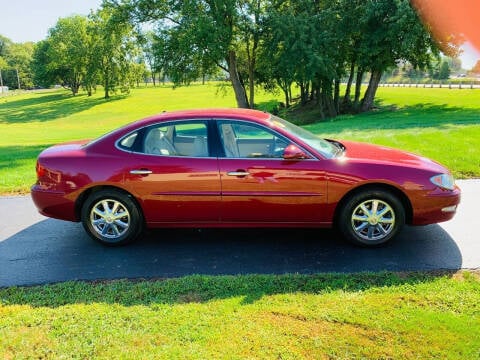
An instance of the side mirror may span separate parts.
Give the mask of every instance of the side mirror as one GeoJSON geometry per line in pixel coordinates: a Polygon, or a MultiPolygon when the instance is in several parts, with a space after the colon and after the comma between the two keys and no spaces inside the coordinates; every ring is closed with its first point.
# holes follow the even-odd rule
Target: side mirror
{"type": "Polygon", "coordinates": [[[306,159],[310,158],[306,153],[295,145],[293,144],[289,144],[284,150],[283,154],[283,158],[286,160],[297,160],[306,159]]]}

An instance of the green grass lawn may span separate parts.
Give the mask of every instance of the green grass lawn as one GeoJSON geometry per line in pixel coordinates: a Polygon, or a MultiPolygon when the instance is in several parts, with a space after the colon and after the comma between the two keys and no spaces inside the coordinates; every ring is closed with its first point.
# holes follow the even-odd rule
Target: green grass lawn
{"type": "Polygon", "coordinates": [[[352,116],[341,116],[331,121],[305,126],[310,130],[325,137],[337,138],[369,142],[398,148],[424,155],[444,164],[459,178],[480,177],[480,90],[462,90],[410,88],[380,88],[378,92],[378,109],[369,113],[352,116]]]}
{"type": "Polygon", "coordinates": [[[5,359],[50,359],[67,358],[90,359],[300,359],[480,359],[480,277],[472,271],[446,274],[409,273],[302,275],[192,276],[176,279],[152,281],[120,281],[91,283],[75,282],[44,286],[0,289],[0,358],[5,359]]]}
{"type": "MultiPolygon", "coordinates": [[[[475,272],[453,273],[413,273],[218,276],[192,276],[176,279],[151,281],[71,282],[46,286],[0,288],[0,359],[114,358],[189,359],[480,359],[480,276],[475,272]]],[[[73,97],[66,91],[48,91],[0,98],[0,194],[26,192],[35,179],[35,158],[42,149],[52,144],[69,140],[94,137],[133,120],[166,110],[205,107],[235,106],[232,92],[212,84],[173,89],[169,87],[134,89],[130,96],[117,96],[106,102],[99,93],[90,98],[84,95],[73,97]]],[[[410,150],[428,156],[449,166],[458,177],[480,176],[480,90],[381,88],[379,92],[379,109],[367,114],[340,117],[332,121],[319,122],[306,126],[321,136],[368,141],[410,150]]],[[[266,109],[273,107],[280,97],[262,93],[256,100],[266,109]]],[[[312,112],[300,116],[312,118],[312,112]]],[[[291,121],[297,115],[287,114],[291,121]]]]}
{"type": "MultiPolygon", "coordinates": [[[[213,84],[174,88],[168,86],[133,89],[129,96],[118,95],[107,101],[103,99],[100,91],[89,99],[86,95],[71,96],[69,92],[62,90],[37,92],[14,96],[0,97],[0,193],[26,193],[35,180],[35,158],[42,149],[52,144],[70,140],[95,137],[126,123],[159,112],[179,109],[207,107],[234,107],[235,101],[230,88],[213,84]]],[[[318,122],[306,127],[322,136],[367,141],[413,151],[432,158],[448,166],[458,178],[480,177],[480,90],[393,88],[379,88],[378,95],[380,108],[370,113],[353,116],[342,116],[332,121],[318,122]]],[[[273,107],[282,96],[259,92],[257,102],[261,108],[268,109],[273,107]]],[[[288,120],[296,120],[296,115],[287,114],[288,120]]],[[[311,118],[312,113],[302,114],[311,118]]]]}

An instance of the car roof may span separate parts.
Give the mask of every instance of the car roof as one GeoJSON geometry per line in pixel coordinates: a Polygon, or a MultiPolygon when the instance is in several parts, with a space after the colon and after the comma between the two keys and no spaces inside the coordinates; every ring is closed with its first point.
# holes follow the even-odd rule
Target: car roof
{"type": "Polygon", "coordinates": [[[185,120],[200,119],[208,119],[217,118],[247,120],[256,122],[262,124],[268,124],[271,117],[269,113],[251,109],[227,108],[213,108],[209,109],[200,109],[184,110],[168,112],[164,112],[139,120],[130,123],[114,130],[94,140],[87,145],[90,148],[94,148],[102,143],[109,142],[114,142],[119,137],[138,129],[154,124],[164,122],[185,119],[185,120]]]}
{"type": "Polygon", "coordinates": [[[215,108],[211,109],[202,109],[184,110],[160,113],[138,121],[134,123],[137,126],[145,126],[152,123],[183,119],[195,119],[216,118],[237,119],[241,119],[257,121],[263,123],[267,122],[270,118],[271,115],[269,113],[251,109],[227,108],[215,108]]]}

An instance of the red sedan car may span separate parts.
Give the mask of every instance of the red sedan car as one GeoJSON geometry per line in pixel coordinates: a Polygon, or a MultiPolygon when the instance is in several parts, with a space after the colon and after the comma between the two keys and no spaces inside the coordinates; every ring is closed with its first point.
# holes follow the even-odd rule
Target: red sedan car
{"type": "Polygon", "coordinates": [[[453,217],[460,200],[460,191],[447,169],[429,159],[394,149],[362,143],[321,139],[309,132],[275,116],[260,111],[236,109],[211,109],[165,113],[132,123],[92,141],[78,141],[49,147],[39,155],[36,168],[38,180],[32,188],[32,197],[39,211],[45,216],[72,221],[80,221],[91,237],[107,245],[120,245],[136,239],[146,227],[336,227],[347,240],[363,246],[379,245],[392,239],[405,224],[420,225],[446,221],[453,217]]]}

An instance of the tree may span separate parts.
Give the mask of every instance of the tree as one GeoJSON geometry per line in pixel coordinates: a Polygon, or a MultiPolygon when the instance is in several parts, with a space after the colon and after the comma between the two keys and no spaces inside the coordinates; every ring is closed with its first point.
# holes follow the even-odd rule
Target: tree
{"type": "Polygon", "coordinates": [[[415,67],[425,68],[429,63],[432,54],[439,54],[436,42],[423,26],[417,14],[408,0],[377,0],[367,3],[364,16],[362,20],[364,30],[366,35],[362,42],[361,60],[366,68],[370,71],[370,80],[361,105],[361,111],[366,111],[372,108],[377,88],[383,73],[386,69],[394,65],[399,61],[408,61],[415,67]]]}
{"type": "Polygon", "coordinates": [[[34,46],[32,42],[28,42],[24,43],[18,44],[13,44],[10,46],[9,53],[7,60],[8,65],[13,69],[17,70],[17,81],[20,80],[20,88],[29,89],[33,87],[33,75],[31,70],[31,66],[33,51],[34,46]]]}
{"type": "Polygon", "coordinates": [[[91,21],[88,32],[92,38],[92,61],[90,72],[97,72],[102,82],[104,89],[104,96],[107,100],[110,96],[110,93],[120,87],[123,92],[128,92],[131,85],[131,71],[135,62],[135,58],[139,55],[140,49],[135,45],[133,27],[129,22],[121,21],[117,18],[120,14],[109,8],[104,8],[89,16],[90,22],[91,21]]]}
{"type": "Polygon", "coordinates": [[[442,61],[440,66],[438,75],[438,79],[443,80],[445,80],[449,78],[450,76],[450,67],[447,61],[442,61]]]}
{"type": "Polygon", "coordinates": [[[156,64],[176,85],[185,84],[221,69],[228,75],[239,107],[255,107],[255,87],[260,83],[267,89],[282,88],[287,106],[292,100],[291,85],[296,82],[300,90],[300,101],[302,105],[313,102],[318,106],[321,116],[334,116],[343,111],[366,111],[372,108],[377,88],[383,73],[399,64],[410,64],[409,73],[413,76],[416,71],[428,67],[432,57],[438,56],[438,45],[420,21],[409,0],[296,0],[104,0],[104,7],[114,10],[118,22],[138,25],[144,22],[152,22],[157,26],[150,49],[156,64]],[[342,103],[340,99],[340,79],[348,76],[346,89],[342,103]],[[370,75],[369,84],[362,98],[361,88],[363,77],[370,75]],[[354,83],[355,89],[353,104],[350,96],[354,83]]]}
{"type": "Polygon", "coordinates": [[[139,38],[144,57],[149,69],[151,78],[155,87],[156,85],[156,74],[162,70],[161,62],[162,63],[156,55],[156,53],[161,51],[160,49],[156,50],[157,43],[154,31],[149,31],[144,34],[140,34],[140,38],[139,38]]]}
{"type": "Polygon", "coordinates": [[[4,86],[2,73],[2,69],[5,69],[8,65],[6,61],[6,60],[2,59],[4,58],[0,56],[0,86],[2,87],[4,86]]]}
{"type": "Polygon", "coordinates": [[[267,1],[257,0],[243,0],[238,2],[238,10],[239,16],[238,25],[238,30],[240,38],[240,43],[239,43],[245,54],[246,72],[246,76],[248,79],[248,86],[249,94],[248,99],[250,107],[254,108],[255,103],[254,101],[255,87],[256,83],[255,79],[257,68],[257,59],[263,31],[263,18],[266,13],[266,9],[267,1]]]}
{"type": "Polygon", "coordinates": [[[0,36],[0,57],[6,57],[8,53],[8,48],[12,45],[12,41],[9,39],[1,35],[0,36]]]}
{"type": "Polygon", "coordinates": [[[85,16],[76,15],[65,18],[60,18],[54,27],[49,30],[48,42],[48,48],[45,60],[47,61],[47,72],[54,74],[63,86],[70,88],[73,95],[77,94],[86,74],[88,60],[87,55],[91,43],[87,31],[87,20],[85,16]]]}
{"type": "Polygon", "coordinates": [[[270,87],[272,81],[276,82],[284,92],[286,105],[290,105],[291,95],[291,85],[294,81],[300,89],[300,103],[303,105],[312,100],[318,105],[321,116],[335,116],[337,112],[335,103],[336,83],[339,87],[339,78],[343,68],[343,63],[340,57],[342,53],[337,35],[332,29],[334,18],[329,10],[330,1],[315,2],[307,1],[280,1],[271,3],[264,21],[264,28],[263,41],[260,52],[260,72],[262,76],[262,81],[270,87]]]}
{"type": "Polygon", "coordinates": [[[33,80],[35,84],[44,87],[48,87],[55,83],[59,77],[56,72],[57,71],[50,66],[49,52],[50,42],[47,40],[42,40],[35,44],[34,49],[31,66],[33,74],[33,80]]]}
{"type": "Polygon", "coordinates": [[[457,57],[450,57],[448,56],[443,59],[448,63],[451,72],[460,72],[462,69],[462,64],[461,59],[460,59],[457,57]]]}
{"type": "Polygon", "coordinates": [[[143,83],[148,75],[147,67],[146,67],[144,58],[140,56],[139,58],[130,65],[129,77],[128,82],[131,87],[139,86],[141,81],[143,83]]]}
{"type": "Polygon", "coordinates": [[[408,0],[378,0],[366,2],[362,0],[339,0],[299,1],[278,0],[273,2],[264,29],[266,33],[262,51],[262,71],[278,78],[278,82],[284,93],[289,87],[287,78],[293,77],[300,88],[301,105],[311,100],[315,100],[319,107],[321,116],[334,116],[342,111],[367,111],[372,107],[378,85],[383,72],[401,62],[409,62],[413,69],[423,68],[429,65],[432,54],[438,53],[435,43],[428,32],[424,29],[408,0]],[[340,78],[348,74],[347,84],[343,100],[340,104],[340,78]],[[369,85],[361,100],[361,84],[365,73],[370,73],[369,85]],[[353,103],[351,101],[351,88],[355,82],[355,91],[353,103]],[[283,74],[286,81],[282,81],[283,74]]]}
{"type": "MultiPolygon", "coordinates": [[[[259,79],[266,89],[274,90],[278,85],[284,94],[286,107],[289,107],[292,99],[291,86],[295,80],[298,68],[296,61],[291,61],[294,50],[295,37],[291,31],[299,27],[295,23],[296,18],[290,14],[281,13],[278,9],[272,8],[265,22],[265,31],[264,46],[261,47],[258,61],[259,65],[259,79]]],[[[297,52],[296,56],[300,55],[297,52]]]]}
{"type": "Polygon", "coordinates": [[[6,58],[8,54],[8,47],[12,44],[11,40],[1,35],[0,36],[0,86],[6,86],[6,82],[4,85],[4,78],[3,80],[2,70],[9,68],[6,58]]]}
{"type": "Polygon", "coordinates": [[[26,89],[33,87],[33,78],[31,68],[34,44],[30,42],[24,43],[16,43],[6,42],[4,50],[5,55],[3,59],[7,64],[3,70],[8,70],[4,79],[3,78],[4,85],[14,88],[18,88],[18,87],[26,89]]]}
{"type": "Polygon", "coordinates": [[[258,47],[260,40],[260,24],[264,1],[256,0],[189,0],[185,1],[175,0],[126,0],[122,1],[106,0],[103,5],[122,11],[125,18],[137,24],[148,21],[156,23],[159,30],[157,36],[162,40],[169,52],[170,59],[165,65],[165,70],[174,83],[178,84],[187,83],[203,75],[215,73],[217,67],[228,73],[235,95],[238,107],[246,108],[254,105],[254,96],[256,61],[258,47]],[[246,80],[251,92],[248,98],[246,91],[246,80]],[[245,70],[242,74],[248,78],[242,77],[241,64],[245,64],[245,70]]]}
{"type": "Polygon", "coordinates": [[[71,89],[73,95],[77,94],[82,85],[90,96],[100,81],[104,85],[105,99],[118,87],[125,91],[138,82],[144,71],[138,61],[139,49],[134,43],[133,28],[129,23],[122,23],[114,20],[115,13],[102,9],[88,17],[76,16],[60,19],[57,23],[49,32],[47,39],[38,43],[35,48],[32,67],[35,74],[35,79],[41,86],[47,86],[58,83],[71,89]]]}

